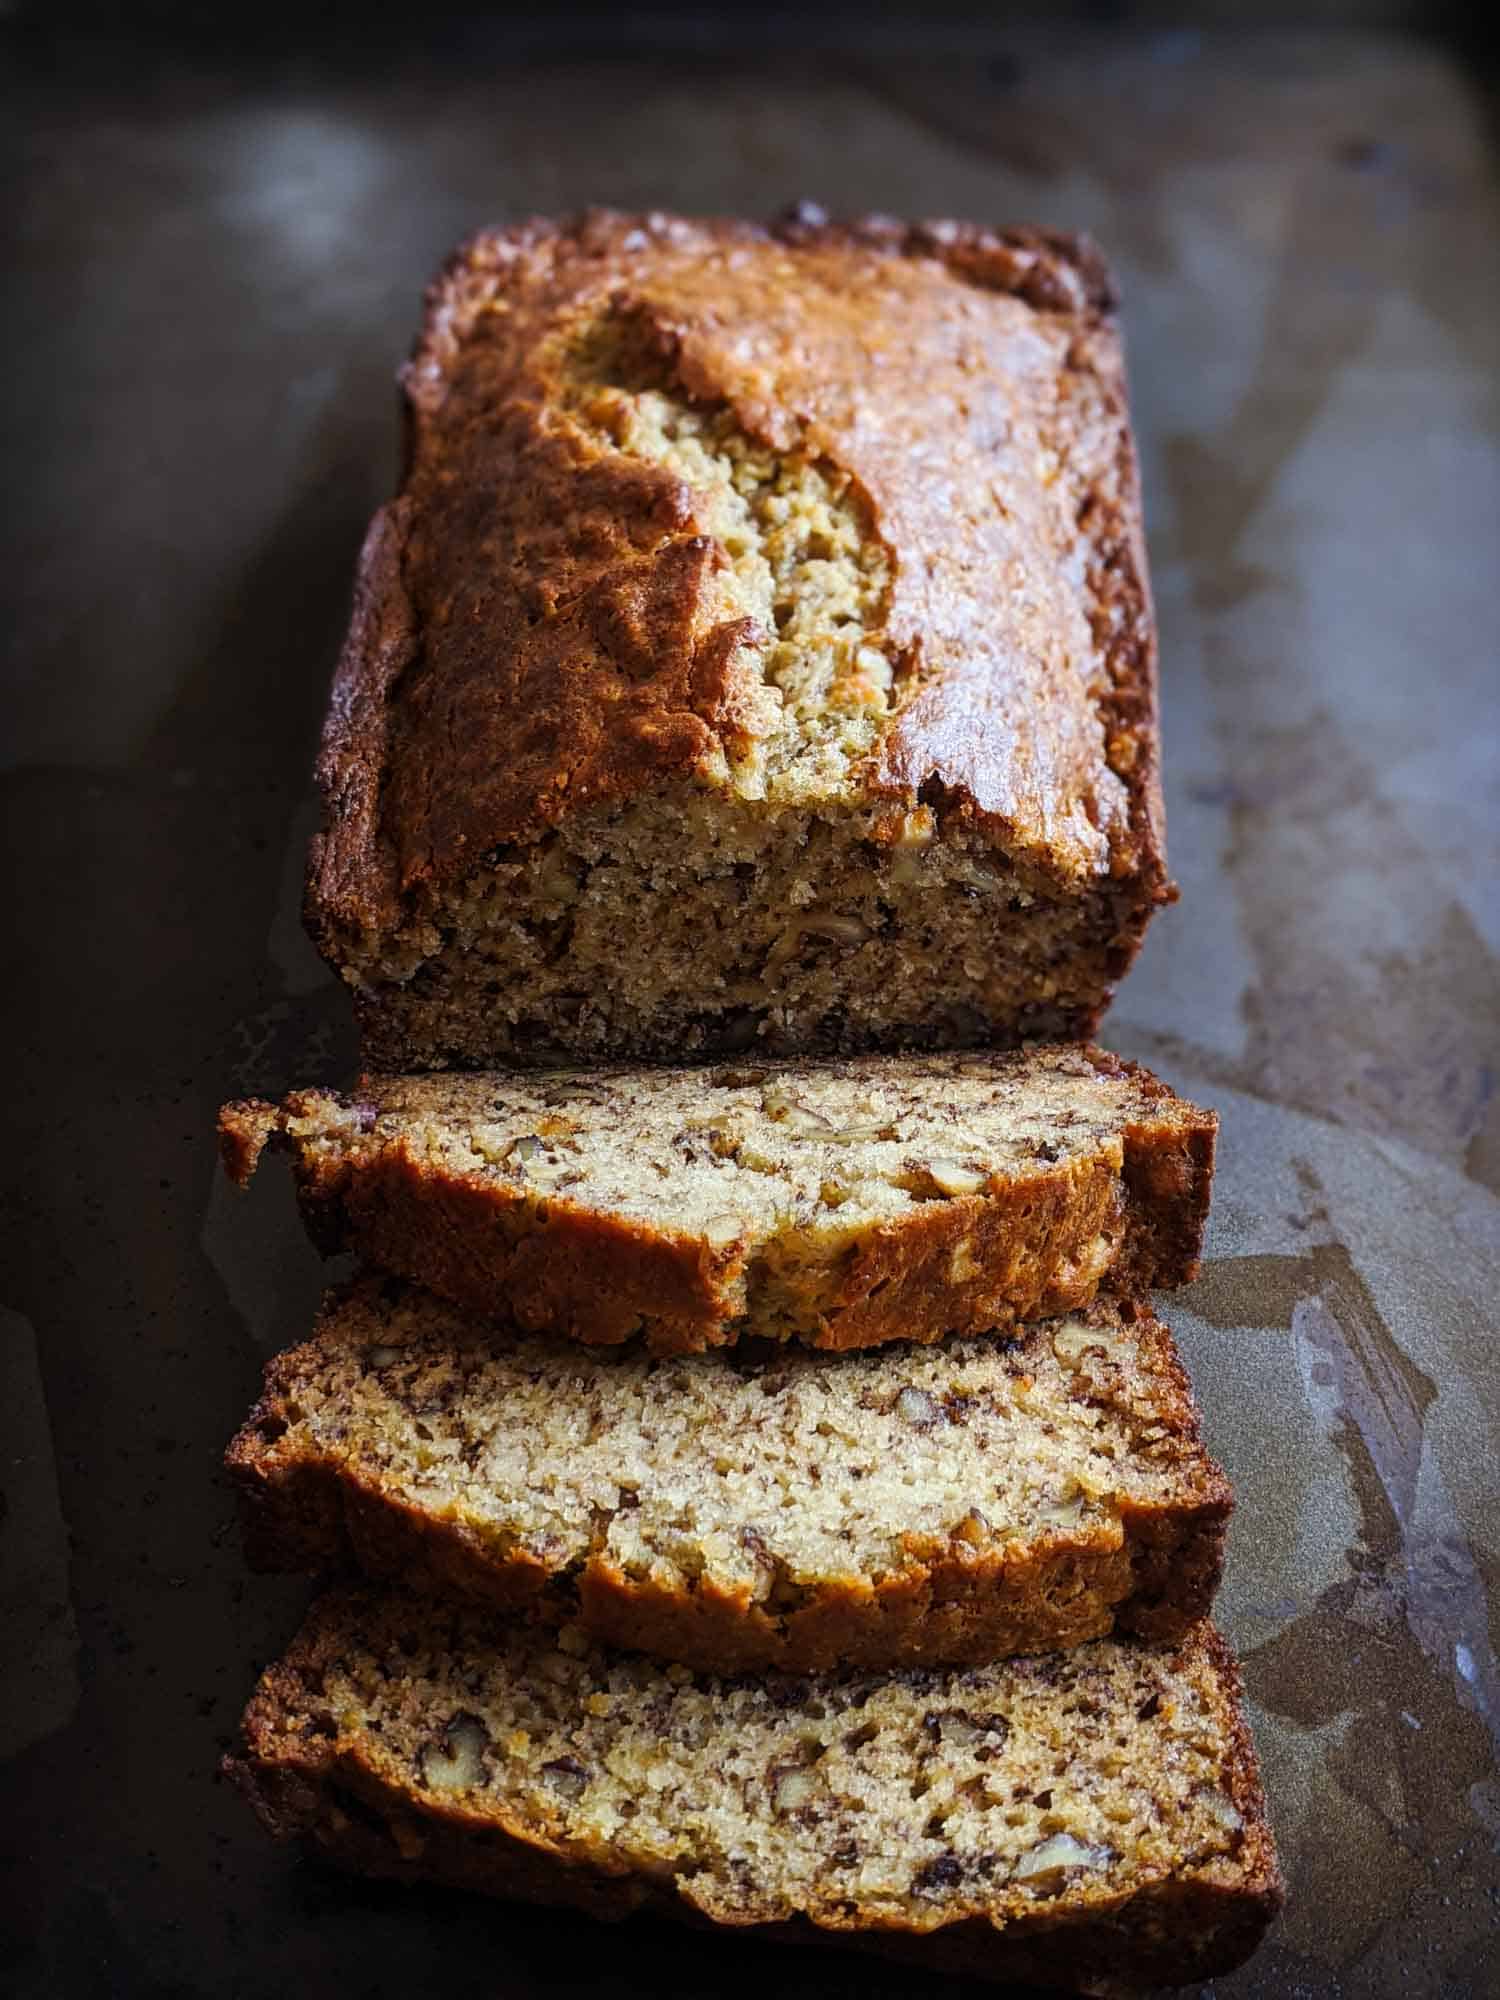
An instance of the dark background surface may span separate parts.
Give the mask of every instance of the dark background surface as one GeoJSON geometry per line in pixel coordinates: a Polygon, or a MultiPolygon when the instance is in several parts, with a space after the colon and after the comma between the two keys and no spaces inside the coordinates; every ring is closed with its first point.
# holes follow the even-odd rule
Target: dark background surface
{"type": "Polygon", "coordinates": [[[397,33],[345,8],[268,18],[233,52],[207,9],[125,36],[85,8],[0,16],[8,236],[5,839],[15,949],[2,994],[12,1065],[0,1232],[0,1989],[30,1996],[491,1993],[912,1992],[921,1982],[879,1966],[351,1885],[272,1849],[213,1775],[255,1671],[290,1636],[303,1588],[243,1577],[217,1457],[254,1396],[264,1356],[304,1332],[322,1276],[277,1175],[239,1199],[217,1181],[211,1127],[222,1096],[348,1076],[355,1052],[346,1007],[297,925],[310,756],[362,527],[395,475],[394,368],[414,330],[420,286],[450,243],[481,222],[597,200],[759,214],[790,200],[1092,228],[1122,274],[1163,641],[1169,821],[1183,903],[1160,920],[1107,1037],[1223,1112],[1219,1192],[1203,1281],[1168,1306],[1240,1500],[1223,1619],[1242,1656],[1293,1899],[1274,1940],[1222,1995],[1466,1995],[1500,1991],[1495,1290],[1500,1163],[1494,578],[1500,507],[1500,213],[1488,82],[1465,45],[1415,37],[1406,8],[1375,9],[1380,31],[1200,30],[1159,16],[1062,27],[937,6],[920,26],[896,10],[691,14],[422,21],[397,33]]]}

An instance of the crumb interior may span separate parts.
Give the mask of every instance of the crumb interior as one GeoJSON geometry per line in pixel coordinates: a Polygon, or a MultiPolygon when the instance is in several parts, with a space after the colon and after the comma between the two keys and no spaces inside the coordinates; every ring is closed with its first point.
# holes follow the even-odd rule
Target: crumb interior
{"type": "MultiPolygon", "coordinates": [[[[850,1255],[879,1228],[899,1225],[926,1204],[986,1195],[1081,1160],[1120,1173],[1126,1135],[1133,1123],[1172,1124],[1185,1109],[1164,1093],[1148,1095],[1134,1076],[1098,1070],[1080,1053],[1037,1050],[1024,1059],[915,1056],[901,1063],[807,1064],[760,1068],[747,1061],[699,1070],[643,1069],[531,1076],[498,1074],[373,1078],[355,1102],[307,1092],[286,1131],[310,1160],[367,1159],[389,1144],[437,1171],[486,1179],[533,1207],[571,1203],[678,1238],[697,1237],[725,1262],[724,1286],[742,1332],[809,1336],[850,1255]]],[[[1097,1237],[1085,1244],[1073,1280],[1085,1297],[1118,1250],[1125,1214],[1119,1201],[1102,1213],[1097,1237]]],[[[958,1238],[950,1277],[962,1283],[967,1239],[958,1238]]]]}
{"type": "Polygon", "coordinates": [[[368,1001],[365,1036],[375,1062],[411,1066],[597,1059],[606,1053],[664,1060],[756,1050],[838,1052],[914,1046],[967,1047],[1086,1032],[1108,998],[1138,917],[1135,897],[1099,884],[1067,897],[962,822],[943,824],[926,805],[894,817],[887,808],[809,809],[728,795],[689,779],[620,808],[582,810],[539,844],[499,852],[390,934],[351,942],[344,955],[343,974],[368,1001]]]}
{"type": "Polygon", "coordinates": [[[378,1773],[436,1807],[505,1818],[589,1859],[608,1851],[614,1866],[673,1882],[681,1895],[720,1921],[774,1921],[801,1911],[926,1931],[971,1914],[998,1921],[1118,1898],[1161,1877],[1233,1862],[1244,1836],[1231,1697],[1199,1633],[1174,1652],[1099,1641],[1065,1654],[961,1671],[910,1671],[891,1676],[721,1681],[598,1651],[572,1629],[555,1638],[497,1629],[470,1617],[365,1602],[306,1691],[307,1725],[356,1746],[378,1773]]]}
{"type": "MultiPolygon", "coordinates": [[[[592,1559],[677,1593],[715,1584],[781,1615],[833,1581],[871,1584],[942,1554],[978,1561],[1080,1547],[1102,1555],[1123,1545],[1122,1508],[1164,1508],[1204,1500],[1212,1475],[1158,1326],[1110,1311],[1029,1328],[1023,1338],[852,1353],[833,1362],[798,1349],[656,1359],[483,1328],[415,1288],[369,1283],[328,1312],[283,1390],[277,1456],[322,1459],[427,1516],[460,1524],[500,1561],[529,1556],[555,1575],[575,1575],[592,1559]]],[[[1111,1582],[1117,1598],[1131,1588],[1128,1562],[1111,1582]]]]}
{"type": "Polygon", "coordinates": [[[719,776],[740,796],[795,801],[849,797],[857,791],[857,766],[876,748],[881,720],[897,708],[906,665],[885,631],[891,569],[889,555],[841,468],[800,448],[778,452],[746,435],[723,405],[695,403],[683,395],[652,343],[650,323],[615,310],[561,340],[562,408],[593,444],[662,466],[692,489],[696,517],[728,556],[712,623],[752,619],[762,688],[719,776]]]}

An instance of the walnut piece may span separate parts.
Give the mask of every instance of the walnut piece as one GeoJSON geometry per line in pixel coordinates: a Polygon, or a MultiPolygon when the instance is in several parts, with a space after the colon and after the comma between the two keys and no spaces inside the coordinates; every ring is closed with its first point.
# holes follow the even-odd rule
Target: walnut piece
{"type": "Polygon", "coordinates": [[[460,1713],[451,1718],[438,1741],[425,1747],[419,1758],[421,1778],[430,1788],[440,1790],[468,1790],[484,1782],[484,1752],[489,1744],[488,1733],[479,1718],[471,1714],[460,1713]]]}

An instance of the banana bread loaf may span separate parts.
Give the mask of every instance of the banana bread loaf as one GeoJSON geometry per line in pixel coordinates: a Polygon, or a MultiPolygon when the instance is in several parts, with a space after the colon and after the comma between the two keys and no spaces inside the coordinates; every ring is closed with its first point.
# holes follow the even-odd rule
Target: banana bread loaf
{"type": "Polygon", "coordinates": [[[1106,1640],[1066,1653],[960,1671],[720,1681],[494,1622],[462,1609],[356,1591],[323,1600],[283,1662],[267,1671],[245,1715],[243,1755],[227,1766],[274,1835],[303,1836],[330,1859],[382,1877],[426,1879],[619,1917],[641,1908],[775,1936],[816,1936],[893,1951],[926,1965],[1102,1995],[1205,1979],[1232,1968],[1252,1950],[1281,1900],[1279,1874],[1233,1664],[1216,1632],[1200,1624],[1172,1651],[1106,1640]]]}
{"type": "Polygon", "coordinates": [[[308,877],[310,930],[355,993],[371,1068],[523,1062],[992,1043],[1088,1033],[1169,889],[1164,870],[1151,619],[1121,355],[1107,273],[1089,245],[1042,232],[869,220],[839,227],[806,208],[772,227],[604,213],[480,234],[431,287],[424,331],[404,377],[409,424],[405,484],[368,535],[320,757],[325,816],[308,877]]]}
{"type": "Polygon", "coordinates": [[[1101,1288],[1128,1295],[1181,1283],[1194,1275],[1210,1191],[1216,1121],[1138,1068],[1097,1049],[1059,1047],[1008,1056],[973,1054],[704,1069],[370,1078],[351,1099],[316,1089],[294,1093],[283,1106],[232,1104],[220,1116],[228,1171],[243,1183],[270,1135],[291,1148],[303,1211],[320,1243],[358,1252],[455,1300],[597,1344],[642,1334],[656,1352],[694,1350],[757,1335],[839,1349],[989,1329],[1082,1306],[1101,1288]]]}
{"type": "Polygon", "coordinates": [[[247,1553],[257,1568],[335,1567],[351,1555],[370,1573],[528,1611],[543,1623],[575,1622],[599,1638],[716,1671],[982,1662],[1006,1654],[1076,1644],[1116,1628],[1173,1641],[1208,1610],[1219,1579],[1231,1489],[1202,1446],[1192,1393],[1168,1333],[1144,1307],[1090,1308],[1087,1318],[1041,1323],[1013,1341],[972,1341],[827,1358],[794,1347],[659,1360],[601,1352],[483,1322],[397,1281],[366,1280],[327,1301],[311,1342],[271,1362],[263,1397],[227,1455],[245,1501],[247,1553]]]}

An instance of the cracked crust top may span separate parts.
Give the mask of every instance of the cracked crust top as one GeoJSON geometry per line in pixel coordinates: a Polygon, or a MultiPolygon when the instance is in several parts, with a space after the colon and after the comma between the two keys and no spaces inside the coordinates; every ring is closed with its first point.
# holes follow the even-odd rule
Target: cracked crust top
{"type": "Polygon", "coordinates": [[[683,774],[720,783],[768,726],[762,655],[774,639],[733,601],[730,555],[706,518],[705,496],[667,465],[628,453],[580,417],[573,374],[579,342],[610,329],[686,404],[724,413],[753,449],[799,456],[851,497],[887,566],[879,636],[894,675],[888,711],[851,781],[859,797],[922,800],[982,822],[1019,857],[1062,882],[1130,878],[1159,900],[1166,888],[1154,727],[1154,651],[1120,351],[1105,268],[1088,244],[1041,232],[869,219],[841,226],[804,207],[770,227],[600,212],[480,234],[453,259],[430,291],[425,331],[404,377],[409,417],[408,477],[369,534],[320,759],[326,826],[314,845],[308,907],[315,931],[372,934],[388,928],[497,849],[534,840],[571,812],[629,799],[683,774]]]}

